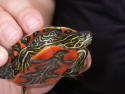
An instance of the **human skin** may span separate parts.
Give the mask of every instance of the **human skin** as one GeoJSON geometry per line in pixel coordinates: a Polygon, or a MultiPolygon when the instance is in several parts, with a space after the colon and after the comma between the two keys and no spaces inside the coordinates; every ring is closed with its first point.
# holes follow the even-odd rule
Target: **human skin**
{"type": "MultiPolygon", "coordinates": [[[[0,66],[4,65],[7,61],[8,57],[8,53],[7,50],[26,34],[28,34],[34,31],[39,30],[39,28],[51,25],[51,23],[54,11],[54,0],[0,0],[0,38],[0,66]]],[[[21,94],[21,87],[17,85],[10,80],[6,80],[0,79],[0,94],[21,94]]],[[[54,83],[52,84],[47,86],[36,88],[27,88],[26,94],[43,94],[47,92],[51,89],[53,88],[56,83],[54,83]]],[[[84,72],[90,67],[91,63],[91,57],[89,52],[88,55],[85,61],[85,64],[82,71],[80,72],[84,72]]]]}

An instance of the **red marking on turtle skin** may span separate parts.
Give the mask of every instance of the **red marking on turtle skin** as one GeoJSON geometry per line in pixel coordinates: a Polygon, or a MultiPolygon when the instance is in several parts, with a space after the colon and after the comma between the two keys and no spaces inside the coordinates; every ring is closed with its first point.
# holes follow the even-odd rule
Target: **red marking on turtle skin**
{"type": "MultiPolygon", "coordinates": [[[[26,82],[28,80],[24,78],[21,78],[20,76],[22,73],[21,72],[17,74],[14,79],[14,82],[18,84],[18,83],[22,82],[26,82]]],[[[21,85],[20,83],[19,85],[21,85]]]]}
{"type": "Polygon", "coordinates": [[[35,63],[30,65],[33,66],[41,66],[46,64],[46,62],[43,62],[39,64],[36,63],[35,65],[35,63]]]}
{"type": "Polygon", "coordinates": [[[54,71],[54,72],[60,75],[62,75],[68,68],[72,66],[72,64],[64,64],[60,62],[58,62],[58,65],[61,67],[54,71]]]}
{"type": "Polygon", "coordinates": [[[56,46],[52,45],[49,46],[44,48],[39,52],[35,55],[31,57],[35,59],[40,58],[44,60],[46,60],[53,56],[53,54],[54,54],[58,51],[62,49],[60,46],[56,46]]]}
{"type": "Polygon", "coordinates": [[[67,50],[70,52],[65,55],[64,56],[64,60],[76,60],[78,57],[77,50],[67,50]]]}
{"type": "Polygon", "coordinates": [[[16,56],[18,55],[18,51],[13,51],[13,55],[16,56]]]}
{"type": "Polygon", "coordinates": [[[18,43],[20,44],[21,48],[23,48],[27,46],[25,44],[20,41],[22,40],[19,40],[18,43]]]}
{"type": "Polygon", "coordinates": [[[34,72],[37,71],[33,68],[35,67],[31,67],[27,70],[31,72],[34,72]]]}
{"type": "Polygon", "coordinates": [[[28,36],[30,37],[30,41],[27,43],[30,43],[33,39],[33,35],[31,34],[28,36]]]}
{"type": "Polygon", "coordinates": [[[31,64],[29,70],[28,68],[27,72],[34,72],[37,71],[33,68],[36,66],[42,66],[48,63],[46,62],[42,62],[39,64],[31,64]]]}
{"type": "Polygon", "coordinates": [[[10,63],[12,60],[12,59],[9,55],[8,59],[10,63]]]}
{"type": "Polygon", "coordinates": [[[67,30],[67,28],[63,27],[60,29],[62,30],[62,34],[65,34],[65,30],[67,30]]]}

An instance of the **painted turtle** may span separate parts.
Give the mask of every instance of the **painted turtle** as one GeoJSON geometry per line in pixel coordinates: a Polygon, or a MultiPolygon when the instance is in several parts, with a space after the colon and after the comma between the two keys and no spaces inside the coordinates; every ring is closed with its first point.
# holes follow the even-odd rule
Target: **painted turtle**
{"type": "Polygon", "coordinates": [[[7,79],[13,79],[14,82],[21,86],[26,87],[36,85],[49,84],[57,81],[61,76],[65,76],[69,77],[70,76],[74,76],[78,75],[80,71],[84,64],[84,61],[87,55],[88,51],[86,47],[90,44],[92,40],[92,36],[90,32],[78,32],[75,30],[69,28],[63,27],[47,27],[42,29],[24,37],[15,44],[9,51],[9,56],[8,61],[5,65],[0,68],[0,78],[7,79]]]}

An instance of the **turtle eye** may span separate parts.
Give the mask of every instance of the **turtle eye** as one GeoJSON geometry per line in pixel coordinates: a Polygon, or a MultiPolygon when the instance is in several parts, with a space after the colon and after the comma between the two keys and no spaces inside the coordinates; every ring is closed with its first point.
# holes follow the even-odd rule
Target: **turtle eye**
{"type": "Polygon", "coordinates": [[[73,31],[69,30],[65,30],[64,32],[65,34],[69,34],[73,31]]]}

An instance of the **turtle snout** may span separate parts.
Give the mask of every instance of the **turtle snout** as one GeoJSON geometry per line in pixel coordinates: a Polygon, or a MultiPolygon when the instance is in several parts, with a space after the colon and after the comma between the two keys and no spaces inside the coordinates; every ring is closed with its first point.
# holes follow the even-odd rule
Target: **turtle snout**
{"type": "Polygon", "coordinates": [[[87,47],[90,43],[91,45],[92,39],[92,33],[88,31],[84,31],[86,32],[82,32],[80,38],[80,39],[82,43],[83,47],[87,47]]]}

